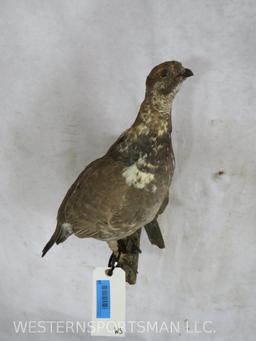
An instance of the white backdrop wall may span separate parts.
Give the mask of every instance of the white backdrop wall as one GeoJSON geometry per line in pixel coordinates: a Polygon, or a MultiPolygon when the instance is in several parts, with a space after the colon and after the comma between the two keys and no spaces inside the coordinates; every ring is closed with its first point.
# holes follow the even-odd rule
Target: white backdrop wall
{"type": "Polygon", "coordinates": [[[40,258],[42,248],[54,230],[57,209],[67,189],[86,164],[103,154],[116,137],[133,122],[144,94],[145,79],[152,67],[163,61],[176,59],[195,73],[183,86],[175,101],[173,109],[173,141],[177,164],[171,192],[171,202],[160,220],[166,244],[165,251],[150,245],[144,233],[142,237],[142,251],[137,285],[127,287],[127,320],[150,321],[212,321],[216,334],[163,333],[128,333],[129,340],[163,340],[167,338],[175,340],[255,340],[255,263],[256,219],[255,200],[256,188],[255,165],[255,89],[255,28],[256,1],[206,1],[64,0],[26,1],[0,0],[0,31],[1,175],[1,221],[0,340],[75,340],[92,338],[87,334],[16,334],[12,321],[41,320],[91,320],[91,276],[94,267],[105,265],[110,254],[107,245],[101,241],[70,238],[65,244],[53,248],[44,259],[40,258]]]}

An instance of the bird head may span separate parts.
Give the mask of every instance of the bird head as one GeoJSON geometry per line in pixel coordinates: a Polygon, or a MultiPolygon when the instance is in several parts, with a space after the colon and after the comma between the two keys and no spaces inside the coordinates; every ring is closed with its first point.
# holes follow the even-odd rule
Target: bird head
{"type": "Polygon", "coordinates": [[[170,94],[174,96],[177,92],[179,90],[180,86],[185,79],[193,75],[191,70],[183,67],[181,63],[176,61],[169,61],[160,64],[153,68],[147,78],[146,83],[146,93],[153,93],[161,95],[170,95],[170,94]]]}

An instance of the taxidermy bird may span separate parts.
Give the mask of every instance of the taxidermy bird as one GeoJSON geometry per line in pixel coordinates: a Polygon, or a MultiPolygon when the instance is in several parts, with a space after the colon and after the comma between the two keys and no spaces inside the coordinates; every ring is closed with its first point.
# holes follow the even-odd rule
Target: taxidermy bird
{"type": "Polygon", "coordinates": [[[42,256],[55,244],[63,243],[72,234],[80,238],[94,238],[107,242],[113,252],[108,265],[113,268],[116,263],[126,271],[126,280],[130,283],[135,283],[136,279],[141,228],[145,226],[150,242],[164,248],[164,242],[156,218],[164,211],[169,199],[169,189],[175,166],[175,161],[172,147],[171,134],[172,130],[171,111],[174,98],[184,80],[193,75],[192,71],[182,66],[181,62],[173,61],[168,61],[154,67],[147,78],[145,96],[136,119],[130,128],[123,132],[113,145],[109,149],[104,156],[90,163],[78,177],[68,191],[58,210],[56,230],[49,241],[43,249],[42,256]]]}

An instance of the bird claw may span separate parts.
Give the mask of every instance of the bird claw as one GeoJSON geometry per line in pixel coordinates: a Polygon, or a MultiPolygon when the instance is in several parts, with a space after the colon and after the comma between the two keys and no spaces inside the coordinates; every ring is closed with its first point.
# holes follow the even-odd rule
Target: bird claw
{"type": "Polygon", "coordinates": [[[108,266],[109,267],[111,268],[114,267],[116,262],[117,262],[117,258],[114,252],[113,252],[110,257],[109,259],[108,266]]]}
{"type": "Polygon", "coordinates": [[[115,255],[115,253],[112,253],[109,259],[108,266],[111,269],[107,270],[107,274],[112,277],[113,271],[116,267],[120,267],[119,262],[121,252],[119,250],[118,256],[115,255]]]}

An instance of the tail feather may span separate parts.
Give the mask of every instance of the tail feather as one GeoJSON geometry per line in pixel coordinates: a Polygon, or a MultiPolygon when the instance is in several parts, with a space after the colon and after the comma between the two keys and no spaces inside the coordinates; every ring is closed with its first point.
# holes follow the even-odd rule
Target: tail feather
{"type": "Polygon", "coordinates": [[[57,224],[57,226],[55,231],[50,239],[45,246],[42,252],[42,257],[44,257],[44,256],[55,243],[58,244],[64,242],[73,232],[71,224],[65,223],[61,225],[57,224]]]}
{"type": "Polygon", "coordinates": [[[57,241],[61,234],[61,229],[57,226],[55,231],[50,239],[45,246],[42,252],[42,257],[46,256],[45,255],[49,250],[57,241]]]}
{"type": "Polygon", "coordinates": [[[145,224],[145,229],[149,239],[152,244],[157,246],[161,249],[165,248],[165,245],[164,240],[162,235],[161,230],[158,223],[156,219],[154,220],[146,225],[145,224]]]}

